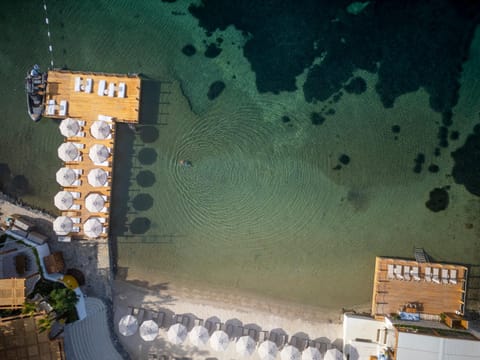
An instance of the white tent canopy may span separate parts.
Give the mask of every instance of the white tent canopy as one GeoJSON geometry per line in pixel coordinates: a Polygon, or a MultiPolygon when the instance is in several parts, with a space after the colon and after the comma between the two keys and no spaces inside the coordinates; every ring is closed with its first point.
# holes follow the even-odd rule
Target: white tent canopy
{"type": "Polygon", "coordinates": [[[72,231],[73,227],[73,222],[71,218],[66,216],[60,216],[55,219],[53,223],[53,228],[56,234],[59,235],[66,235],[72,231]]]}
{"type": "Polygon", "coordinates": [[[212,335],[210,339],[210,346],[216,351],[224,351],[226,350],[228,346],[230,341],[228,335],[228,334],[221,330],[216,330],[212,335]]]}
{"type": "Polygon", "coordinates": [[[108,177],[108,173],[104,170],[100,168],[95,168],[91,170],[90,171],[87,177],[89,184],[95,187],[98,187],[103,186],[107,183],[108,177]]]}
{"type": "Polygon", "coordinates": [[[98,218],[89,218],[84,224],[83,226],[83,230],[85,235],[90,238],[96,238],[101,234],[103,230],[103,226],[101,222],[100,222],[98,218]]]}
{"type": "Polygon", "coordinates": [[[79,123],[77,120],[70,118],[65,118],[60,124],[59,128],[62,135],[66,137],[73,137],[73,136],[77,135],[81,128],[79,123]]]}
{"type": "Polygon", "coordinates": [[[111,133],[111,128],[109,124],[107,122],[99,120],[100,121],[95,121],[92,125],[90,129],[91,135],[97,139],[106,139],[111,133]]]}
{"type": "Polygon", "coordinates": [[[141,324],[140,329],[140,335],[143,340],[148,341],[152,341],[158,336],[159,328],[157,324],[152,320],[146,320],[141,324]]]}
{"type": "Polygon", "coordinates": [[[237,340],[236,345],[236,350],[238,354],[244,357],[247,357],[252,355],[255,350],[256,346],[256,342],[249,336],[242,336],[237,340]]]}
{"type": "Polygon", "coordinates": [[[87,196],[85,200],[85,206],[89,212],[99,212],[103,209],[105,205],[105,201],[101,194],[96,193],[92,193],[88,195],[87,196]]]}
{"type": "Polygon", "coordinates": [[[67,210],[71,208],[73,204],[73,197],[71,193],[67,191],[60,191],[55,195],[54,199],[54,203],[56,207],[60,210],[67,210]]]}
{"type": "Polygon", "coordinates": [[[198,325],[193,327],[189,334],[189,340],[193,345],[197,346],[201,346],[205,345],[208,341],[209,339],[209,335],[208,331],[204,326],[198,325]]]}
{"type": "Polygon", "coordinates": [[[92,161],[96,164],[100,164],[106,161],[110,155],[110,151],[109,148],[104,145],[100,144],[95,144],[90,148],[89,152],[89,156],[92,161]]]}
{"type": "Polygon", "coordinates": [[[138,328],[138,322],[136,318],[132,315],[125,315],[120,319],[119,324],[119,332],[124,336],[129,336],[134,335],[138,328]]]}
{"type": "Polygon", "coordinates": [[[312,347],[308,347],[302,351],[302,360],[321,360],[321,354],[317,348],[312,347]]]}
{"type": "Polygon", "coordinates": [[[267,340],[263,342],[262,342],[258,348],[258,353],[259,357],[263,360],[275,360],[277,355],[278,349],[275,343],[271,341],[267,340]]]}
{"type": "Polygon", "coordinates": [[[167,336],[170,342],[171,342],[178,345],[184,342],[188,334],[187,329],[185,326],[179,323],[178,323],[171,325],[167,333],[167,336]]]}
{"type": "Polygon", "coordinates": [[[282,360],[299,360],[301,359],[301,355],[299,350],[295,347],[291,345],[286,345],[282,350],[280,353],[281,359],[282,360]]]}
{"type": "Polygon", "coordinates": [[[74,161],[79,157],[80,153],[79,149],[71,142],[63,142],[59,147],[57,153],[58,153],[58,157],[65,162],[74,161]]]}
{"type": "Polygon", "coordinates": [[[65,167],[61,167],[57,172],[56,175],[56,180],[59,185],[66,187],[72,185],[77,179],[77,175],[73,169],[65,167]]]}

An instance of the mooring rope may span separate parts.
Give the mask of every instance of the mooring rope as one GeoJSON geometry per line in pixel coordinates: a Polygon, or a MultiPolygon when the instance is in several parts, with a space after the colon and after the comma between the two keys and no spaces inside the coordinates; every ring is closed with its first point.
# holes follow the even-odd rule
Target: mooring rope
{"type": "Polygon", "coordinates": [[[49,45],[48,49],[50,54],[50,65],[53,70],[54,65],[53,56],[53,48],[51,39],[51,35],[49,21],[47,8],[46,1],[44,0],[43,2],[44,6],[45,16],[45,22],[47,26],[47,32],[49,45]]]}

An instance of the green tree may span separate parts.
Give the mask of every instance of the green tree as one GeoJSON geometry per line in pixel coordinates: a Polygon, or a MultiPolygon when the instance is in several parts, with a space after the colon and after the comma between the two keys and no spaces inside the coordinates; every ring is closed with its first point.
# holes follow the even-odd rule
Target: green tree
{"type": "Polygon", "coordinates": [[[76,294],[73,290],[67,288],[58,289],[52,290],[49,296],[49,302],[52,307],[57,315],[57,319],[65,316],[69,313],[75,311],[75,307],[77,302],[78,302],[78,298],[76,294]]]}
{"type": "Polygon", "coordinates": [[[44,317],[39,319],[38,322],[38,332],[41,333],[45,331],[50,330],[54,322],[54,317],[53,319],[50,315],[46,314],[44,317]]]}
{"type": "Polygon", "coordinates": [[[23,304],[22,313],[30,316],[31,317],[34,315],[37,310],[36,308],[36,304],[31,302],[26,302],[23,304]]]}

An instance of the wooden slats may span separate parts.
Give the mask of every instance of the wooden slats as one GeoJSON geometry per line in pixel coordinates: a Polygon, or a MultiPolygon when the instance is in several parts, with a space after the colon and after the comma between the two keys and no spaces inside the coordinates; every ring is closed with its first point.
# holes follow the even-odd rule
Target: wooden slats
{"type": "Polygon", "coordinates": [[[10,279],[0,279],[0,309],[17,309],[22,307],[25,300],[25,279],[21,278],[14,278],[10,279]]]}

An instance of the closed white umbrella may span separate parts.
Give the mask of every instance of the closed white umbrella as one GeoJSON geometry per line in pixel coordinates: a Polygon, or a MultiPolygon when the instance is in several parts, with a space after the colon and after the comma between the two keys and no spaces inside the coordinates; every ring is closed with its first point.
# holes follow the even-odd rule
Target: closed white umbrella
{"type": "Polygon", "coordinates": [[[299,350],[295,347],[291,345],[286,345],[282,350],[280,353],[281,359],[282,360],[299,360],[301,359],[301,355],[299,350]]]}
{"type": "Polygon", "coordinates": [[[119,332],[124,336],[130,336],[134,334],[138,329],[138,322],[136,318],[132,315],[125,315],[120,319],[119,324],[119,332]]]}
{"type": "Polygon", "coordinates": [[[177,323],[172,325],[169,329],[167,333],[167,336],[170,342],[171,342],[178,345],[184,342],[188,334],[187,330],[185,326],[179,323],[177,323]]]}
{"type": "Polygon", "coordinates": [[[100,164],[106,161],[110,155],[110,153],[109,148],[104,145],[100,144],[95,144],[90,148],[89,152],[89,156],[92,161],[96,164],[100,164]]]}
{"type": "Polygon", "coordinates": [[[101,222],[96,218],[90,218],[84,223],[83,227],[83,231],[86,236],[90,238],[96,238],[101,234],[103,230],[103,226],[101,222]]]}
{"type": "Polygon", "coordinates": [[[62,167],[57,171],[56,176],[56,180],[58,184],[65,187],[69,186],[73,184],[77,178],[77,175],[73,169],[65,167],[62,167]]]}
{"type": "Polygon", "coordinates": [[[60,191],[55,195],[54,199],[54,203],[57,208],[61,210],[66,210],[70,209],[73,204],[73,197],[71,193],[67,191],[60,191]]]}
{"type": "Polygon", "coordinates": [[[71,137],[77,135],[80,130],[80,125],[78,121],[74,119],[70,118],[65,118],[60,124],[59,128],[62,135],[66,137],[71,137]]]}
{"type": "Polygon", "coordinates": [[[90,129],[91,135],[97,139],[105,139],[110,135],[111,131],[111,129],[108,123],[104,121],[98,120],[100,121],[95,121],[92,125],[90,129]]]}
{"type": "Polygon", "coordinates": [[[269,340],[265,340],[267,341],[262,342],[258,348],[258,354],[262,360],[274,360],[276,357],[278,350],[278,349],[275,343],[269,340]]]}
{"type": "Polygon", "coordinates": [[[343,360],[343,355],[338,349],[334,348],[327,350],[324,356],[324,360],[343,360]]]}
{"type": "Polygon", "coordinates": [[[85,202],[85,206],[89,212],[99,212],[104,208],[105,202],[104,198],[99,194],[97,193],[91,193],[86,197],[85,202]]]}
{"type": "Polygon", "coordinates": [[[216,351],[224,351],[226,350],[228,346],[230,341],[228,335],[228,334],[221,330],[218,330],[214,332],[210,338],[210,346],[216,351]]]}
{"type": "Polygon", "coordinates": [[[302,360],[321,360],[321,355],[320,351],[316,348],[312,347],[308,347],[302,351],[302,360]]]}
{"type": "Polygon", "coordinates": [[[71,218],[66,216],[60,216],[55,219],[53,223],[53,228],[56,234],[59,235],[66,235],[72,231],[73,227],[73,222],[71,218]]]}
{"type": "Polygon", "coordinates": [[[97,168],[90,170],[90,171],[87,177],[89,184],[95,187],[99,187],[105,185],[108,179],[108,174],[105,170],[98,168],[97,168]]]}
{"type": "Polygon", "coordinates": [[[209,339],[209,335],[208,331],[204,326],[198,325],[194,327],[193,327],[189,334],[189,340],[193,345],[197,346],[201,346],[205,345],[208,341],[209,339]]]}
{"type": "Polygon", "coordinates": [[[60,145],[57,152],[60,159],[66,162],[73,161],[80,155],[80,153],[77,147],[71,142],[65,142],[60,145]]]}
{"type": "Polygon", "coordinates": [[[249,336],[242,336],[237,340],[236,345],[236,349],[237,353],[244,357],[247,357],[252,355],[255,350],[256,344],[256,342],[249,336]]]}
{"type": "Polygon", "coordinates": [[[159,328],[157,324],[152,320],[146,320],[148,321],[144,321],[140,327],[140,335],[143,340],[148,341],[153,341],[158,335],[159,328]]]}

